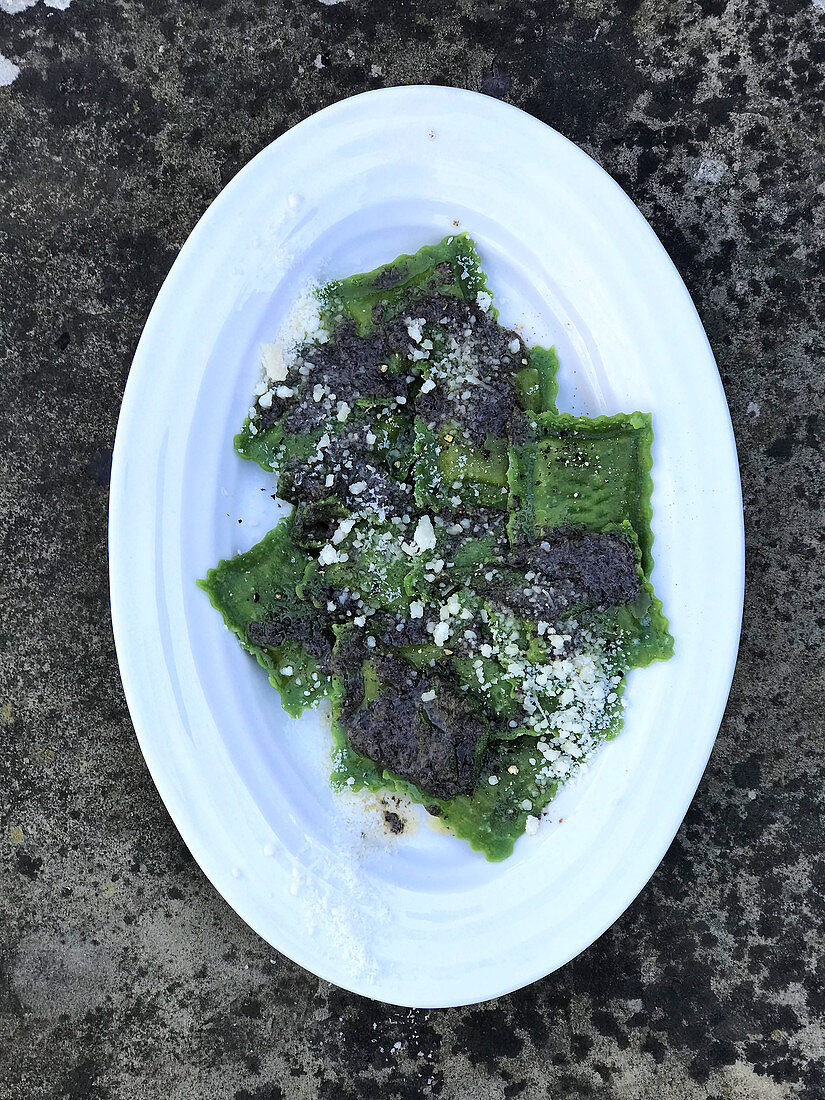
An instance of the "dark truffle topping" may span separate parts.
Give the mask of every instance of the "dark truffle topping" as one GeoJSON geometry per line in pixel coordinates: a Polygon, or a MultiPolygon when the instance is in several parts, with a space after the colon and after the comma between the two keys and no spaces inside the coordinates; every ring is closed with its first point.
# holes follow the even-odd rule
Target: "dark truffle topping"
{"type": "Polygon", "coordinates": [[[585,532],[568,529],[558,529],[549,533],[541,542],[522,551],[514,564],[525,579],[514,582],[493,582],[491,593],[496,599],[518,612],[549,619],[580,605],[588,607],[611,606],[635,600],[640,590],[635,551],[631,542],[621,534],[585,532]]]}
{"type": "Polygon", "coordinates": [[[467,708],[466,700],[440,676],[420,676],[408,665],[405,674],[387,685],[379,697],[351,714],[346,721],[349,743],[354,750],[410,781],[436,798],[448,799],[460,794],[471,794],[478,778],[478,763],[485,747],[488,731],[486,724],[467,708]]]}
{"type": "Polygon", "coordinates": [[[274,648],[281,645],[287,640],[300,644],[313,657],[320,661],[324,660],[330,655],[331,645],[323,629],[324,621],[321,615],[315,613],[309,606],[307,614],[296,616],[286,615],[270,618],[264,621],[255,621],[250,624],[247,633],[248,641],[263,648],[274,648]]]}

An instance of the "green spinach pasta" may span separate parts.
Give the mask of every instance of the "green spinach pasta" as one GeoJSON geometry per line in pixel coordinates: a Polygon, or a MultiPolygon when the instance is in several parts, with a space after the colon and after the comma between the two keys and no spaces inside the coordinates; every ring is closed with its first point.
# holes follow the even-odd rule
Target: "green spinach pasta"
{"type": "Polygon", "coordinates": [[[622,724],[622,692],[628,670],[670,657],[674,645],[651,581],[651,417],[640,412],[586,419],[556,410],[558,357],[501,325],[472,240],[457,234],[367,274],[331,283],[315,293],[303,323],[264,353],[265,374],[235,445],[239,456],[277,474],[277,492],[294,510],[249,551],[215,566],[200,584],[246,650],[263,666],[291,716],[329,698],[333,716],[332,784],[337,788],[384,790],[407,796],[490,860],[507,858],[520,834],[536,831],[543,808],[601,743],[616,736],[622,724]]]}

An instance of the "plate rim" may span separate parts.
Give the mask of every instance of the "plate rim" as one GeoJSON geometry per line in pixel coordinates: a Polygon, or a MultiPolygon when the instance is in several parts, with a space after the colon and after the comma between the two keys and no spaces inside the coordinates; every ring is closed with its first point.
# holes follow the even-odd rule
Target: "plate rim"
{"type": "MultiPolygon", "coordinates": [[[[731,643],[727,670],[721,682],[728,685],[714,710],[713,733],[685,791],[689,791],[672,807],[652,864],[626,877],[621,905],[594,935],[588,930],[562,963],[548,971],[540,964],[532,977],[506,982],[480,997],[448,999],[413,1006],[404,1001],[382,1001],[409,1007],[454,1007],[487,1001],[525,987],[566,965],[594,942],[625,912],[650,880],[669,849],[698,790],[716,739],[729,697],[738,655],[743,608],[745,552],[741,484],[735,436],[728,403],[716,361],[699,314],[675,264],[642,212],[618,183],[587,152],[543,121],[513,105],[478,92],[439,85],[415,84],[376,89],[345,97],[304,118],[260,150],[214,197],[193,227],[161,285],[145,323],[132,360],[121,403],[113,452],[109,502],[108,547],[112,625],[119,671],[130,717],[142,754],[166,810],[199,867],[225,901],[266,942],[311,973],[317,973],[311,965],[282,948],[245,913],[241,894],[218,883],[194,849],[201,847],[190,833],[184,810],[151,742],[151,732],[144,726],[138,686],[131,665],[127,590],[129,573],[117,552],[121,513],[128,507],[123,495],[130,426],[134,416],[133,405],[139,378],[151,368],[153,331],[174,293],[183,258],[195,249],[222,208],[231,204],[234,194],[255,164],[286,136],[316,123],[322,115],[327,123],[346,107],[392,97],[420,98],[423,104],[433,94],[456,105],[466,100],[484,101],[484,108],[507,115],[513,114],[537,127],[545,128],[603,177],[642,232],[650,237],[676,278],[680,293],[704,344],[728,428],[738,512],[737,566],[738,586],[735,621],[731,622],[731,643]]],[[[358,981],[342,982],[336,977],[335,984],[358,995],[371,996],[358,981]]]]}

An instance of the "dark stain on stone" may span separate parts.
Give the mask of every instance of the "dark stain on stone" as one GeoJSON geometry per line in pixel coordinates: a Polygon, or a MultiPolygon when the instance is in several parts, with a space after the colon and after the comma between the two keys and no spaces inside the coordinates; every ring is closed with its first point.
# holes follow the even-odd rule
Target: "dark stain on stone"
{"type": "Polygon", "coordinates": [[[245,1088],[239,1090],[234,1093],[234,1100],[283,1100],[284,1096],[283,1090],[280,1084],[276,1082],[271,1082],[250,1090],[245,1088]]]}
{"type": "Polygon", "coordinates": [[[794,434],[792,428],[788,426],[782,436],[774,440],[767,450],[768,457],[785,461],[789,459],[792,455],[794,450],[795,442],[794,434]]]}
{"type": "Polygon", "coordinates": [[[618,122],[641,88],[642,79],[635,62],[639,49],[629,25],[619,19],[608,31],[599,33],[598,24],[581,19],[559,31],[541,27],[534,44],[527,44],[527,49],[536,67],[537,77],[533,88],[526,97],[527,108],[551,125],[560,126],[574,140],[589,142],[594,134],[610,126],[612,120],[618,122]]]}
{"type": "Polygon", "coordinates": [[[85,467],[86,475],[96,484],[102,487],[107,487],[110,482],[112,458],[113,453],[111,448],[102,448],[94,451],[87,461],[85,467]]]}
{"type": "Polygon", "coordinates": [[[515,1058],[524,1047],[524,1038],[514,1027],[509,1014],[503,1008],[494,1007],[490,1008],[471,1010],[463,1020],[457,1030],[457,1038],[462,1050],[474,1066],[485,1065],[489,1070],[496,1066],[501,1058],[515,1058]]]}
{"type": "Polygon", "coordinates": [[[243,997],[237,999],[230,1004],[230,1010],[233,1014],[244,1016],[251,1019],[260,1019],[262,1014],[262,1007],[259,999],[248,997],[243,997]]]}
{"type": "Polygon", "coordinates": [[[506,97],[510,90],[511,84],[511,80],[507,73],[493,66],[483,78],[481,84],[481,91],[488,95],[498,98],[502,98],[506,97]]]}
{"type": "Polygon", "coordinates": [[[37,878],[43,866],[43,861],[40,857],[33,856],[23,850],[17,849],[15,853],[15,861],[18,872],[25,877],[33,880],[37,878]]]}
{"type": "Polygon", "coordinates": [[[112,1096],[111,1090],[99,1081],[102,1074],[101,1067],[86,1055],[81,1055],[78,1061],[62,1076],[57,1089],[53,1094],[55,1098],[59,1097],[63,1100],[109,1100],[112,1096]]]}

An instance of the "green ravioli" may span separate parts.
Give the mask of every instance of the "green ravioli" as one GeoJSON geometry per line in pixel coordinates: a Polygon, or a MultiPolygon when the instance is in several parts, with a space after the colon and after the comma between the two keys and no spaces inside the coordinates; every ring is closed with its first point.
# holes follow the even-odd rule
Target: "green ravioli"
{"type": "Polygon", "coordinates": [[[278,344],[276,358],[235,441],[236,452],[278,475],[278,491],[295,509],[250,550],[218,565],[199,583],[245,649],[263,666],[291,716],[327,697],[333,708],[333,786],[342,789],[391,790],[424,806],[450,831],[492,861],[507,858],[521,833],[535,831],[545,805],[599,744],[620,732],[626,671],[672,655],[674,641],[652,584],[651,417],[641,411],[586,419],[556,410],[558,360],[554,350],[528,346],[519,332],[501,327],[473,241],[458,233],[369,272],[333,282],[318,291],[306,339],[278,344]]]}

